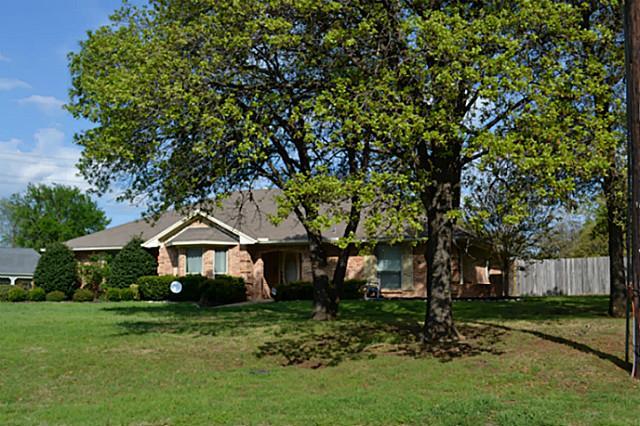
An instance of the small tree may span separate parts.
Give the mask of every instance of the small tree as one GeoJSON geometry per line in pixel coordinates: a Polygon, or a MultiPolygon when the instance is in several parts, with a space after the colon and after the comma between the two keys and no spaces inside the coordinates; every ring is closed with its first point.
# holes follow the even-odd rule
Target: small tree
{"type": "Polygon", "coordinates": [[[138,237],[131,239],[115,257],[111,265],[111,270],[107,282],[110,287],[124,288],[136,282],[140,276],[157,275],[157,263],[153,256],[140,245],[144,242],[138,237]]]}
{"type": "Polygon", "coordinates": [[[79,265],[80,272],[81,278],[82,276],[83,287],[92,291],[94,298],[97,298],[103,283],[108,279],[110,271],[109,257],[102,255],[104,256],[96,256],[90,259],[90,263],[83,264],[79,265]]]}
{"type": "Polygon", "coordinates": [[[77,267],[77,263],[73,253],[67,246],[61,243],[53,243],[46,247],[45,251],[40,258],[34,274],[34,282],[37,287],[41,287],[48,293],[54,291],[61,291],[70,297],[79,286],[79,281],[77,267]]]}
{"type": "Polygon", "coordinates": [[[555,206],[553,199],[541,194],[541,189],[532,177],[522,173],[512,164],[507,161],[502,161],[495,164],[483,173],[470,179],[470,195],[465,197],[463,215],[465,226],[473,230],[478,237],[490,243],[495,256],[500,262],[503,274],[503,296],[508,297],[512,280],[511,271],[515,259],[528,259],[536,257],[542,250],[542,245],[553,229],[555,206]]]}

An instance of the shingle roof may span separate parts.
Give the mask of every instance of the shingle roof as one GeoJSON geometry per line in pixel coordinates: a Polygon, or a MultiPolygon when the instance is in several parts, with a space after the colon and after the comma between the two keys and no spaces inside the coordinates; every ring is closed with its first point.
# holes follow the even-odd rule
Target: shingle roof
{"type": "Polygon", "coordinates": [[[199,227],[195,228],[188,228],[178,234],[174,237],[169,239],[166,243],[176,243],[196,241],[209,241],[233,243],[237,243],[239,240],[237,236],[230,235],[230,233],[222,231],[222,230],[216,227],[199,227]]]}
{"type": "MultiPolygon", "coordinates": [[[[208,209],[207,213],[218,220],[258,241],[282,242],[307,241],[306,231],[295,215],[291,215],[276,226],[269,220],[269,216],[277,213],[277,203],[275,199],[280,191],[273,189],[265,189],[248,192],[235,192],[221,202],[221,206],[208,209]]],[[[165,212],[155,223],[138,220],[68,241],[66,244],[73,249],[96,249],[119,248],[123,246],[134,236],[139,236],[144,240],[148,240],[186,217],[174,211],[165,212]]],[[[323,232],[324,238],[333,239],[343,237],[344,224],[335,226],[323,232]]],[[[364,232],[359,228],[356,233],[357,236],[364,236],[364,232]]]]}
{"type": "MultiPolygon", "coordinates": [[[[301,240],[306,239],[306,233],[299,221],[292,215],[277,226],[271,223],[268,216],[275,213],[277,209],[275,198],[278,190],[255,190],[250,193],[246,192],[237,192],[222,201],[221,207],[212,207],[208,213],[224,223],[246,234],[255,239],[284,240],[301,240]]],[[[134,237],[139,236],[144,240],[148,240],[169,227],[180,221],[184,216],[175,211],[168,211],[160,216],[157,221],[152,223],[141,219],[70,240],[65,243],[72,249],[93,249],[100,250],[121,248],[134,237]]]]}
{"type": "Polygon", "coordinates": [[[40,255],[35,250],[28,248],[0,248],[0,275],[32,276],[37,265],[40,255]]]}
{"type": "Polygon", "coordinates": [[[155,223],[149,223],[142,219],[127,223],[84,236],[67,241],[66,245],[73,249],[87,249],[92,248],[99,249],[120,248],[127,244],[133,237],[139,237],[146,240],[152,237],[168,227],[179,221],[183,216],[174,211],[169,211],[161,216],[155,223]]]}

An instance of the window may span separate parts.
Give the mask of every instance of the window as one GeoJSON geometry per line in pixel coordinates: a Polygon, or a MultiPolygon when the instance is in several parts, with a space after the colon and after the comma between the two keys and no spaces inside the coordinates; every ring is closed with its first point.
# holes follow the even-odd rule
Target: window
{"type": "Polygon", "coordinates": [[[283,267],[284,282],[288,283],[300,280],[300,256],[298,253],[284,252],[283,267]]]}
{"type": "Polygon", "coordinates": [[[377,274],[380,281],[381,288],[386,289],[401,289],[402,273],[402,254],[400,246],[379,245],[376,250],[377,260],[377,274]]]}
{"type": "Polygon", "coordinates": [[[202,274],[202,248],[188,248],[186,255],[186,274],[202,274]]]}
{"type": "Polygon", "coordinates": [[[220,250],[215,250],[214,255],[214,263],[213,267],[214,275],[219,274],[227,274],[227,250],[222,249],[220,250]]]}

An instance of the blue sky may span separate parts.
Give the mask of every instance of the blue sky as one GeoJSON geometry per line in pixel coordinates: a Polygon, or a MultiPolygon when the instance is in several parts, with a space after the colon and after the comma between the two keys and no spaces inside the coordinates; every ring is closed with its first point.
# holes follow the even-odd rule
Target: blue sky
{"type": "MultiPolygon", "coordinates": [[[[70,79],[67,64],[67,53],[78,48],[78,42],[86,37],[86,32],[108,23],[108,16],[121,5],[121,0],[13,0],[3,2],[0,18],[0,198],[24,190],[29,182],[75,185],[87,190],[87,184],[77,174],[75,163],[81,152],[80,148],[73,144],[73,134],[89,125],[85,122],[76,120],[60,107],[67,101],[70,79]]],[[[96,200],[112,220],[112,225],[120,224],[139,217],[142,208],[114,201],[115,193],[96,200]]]]}

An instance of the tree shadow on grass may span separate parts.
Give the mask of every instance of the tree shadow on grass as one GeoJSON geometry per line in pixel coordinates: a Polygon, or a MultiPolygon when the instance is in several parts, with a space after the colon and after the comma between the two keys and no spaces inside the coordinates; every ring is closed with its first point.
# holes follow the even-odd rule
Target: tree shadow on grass
{"type": "Polygon", "coordinates": [[[260,345],[256,353],[256,357],[273,357],[283,366],[295,365],[310,368],[339,365],[342,361],[374,357],[385,354],[404,356],[413,358],[435,357],[444,363],[458,358],[476,356],[485,353],[489,353],[498,355],[502,353],[496,346],[506,332],[490,326],[480,326],[461,324],[458,329],[466,336],[464,341],[427,345],[422,342],[422,326],[415,322],[405,322],[399,321],[392,323],[368,322],[344,322],[331,324],[326,330],[296,331],[260,345]]]}
{"type": "Polygon", "coordinates": [[[265,328],[266,342],[259,344],[255,352],[257,358],[270,357],[282,365],[295,365],[312,368],[337,365],[345,360],[389,354],[414,358],[425,357],[434,357],[444,362],[459,358],[487,353],[500,354],[496,346],[505,332],[495,327],[459,324],[459,330],[467,339],[455,343],[426,346],[422,343],[422,314],[415,304],[404,304],[400,302],[378,303],[346,303],[343,307],[340,320],[320,323],[310,320],[310,304],[306,302],[287,302],[212,309],[189,304],[141,304],[105,307],[104,310],[127,318],[116,325],[123,331],[118,335],[139,335],[151,333],[203,336],[248,336],[256,333],[256,328],[265,328]]]}
{"type": "Polygon", "coordinates": [[[501,324],[495,324],[483,322],[475,322],[475,324],[500,329],[509,332],[519,332],[532,335],[541,339],[560,344],[587,354],[596,356],[601,359],[611,362],[619,368],[629,372],[631,371],[631,364],[616,356],[591,347],[583,343],[578,342],[562,337],[553,335],[536,330],[505,326],[501,324]]]}

